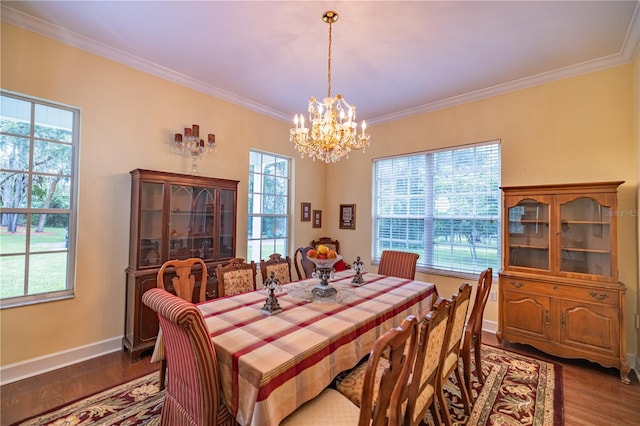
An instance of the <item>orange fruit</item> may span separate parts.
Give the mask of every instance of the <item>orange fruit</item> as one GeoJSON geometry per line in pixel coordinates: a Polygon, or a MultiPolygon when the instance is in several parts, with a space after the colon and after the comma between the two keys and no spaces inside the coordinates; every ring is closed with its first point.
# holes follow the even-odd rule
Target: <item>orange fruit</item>
{"type": "Polygon", "coordinates": [[[332,250],[329,250],[327,254],[327,258],[329,259],[333,259],[337,258],[337,254],[336,251],[332,250]]]}
{"type": "Polygon", "coordinates": [[[314,249],[310,249],[307,253],[307,257],[310,258],[314,258],[318,257],[318,252],[314,249]]]}

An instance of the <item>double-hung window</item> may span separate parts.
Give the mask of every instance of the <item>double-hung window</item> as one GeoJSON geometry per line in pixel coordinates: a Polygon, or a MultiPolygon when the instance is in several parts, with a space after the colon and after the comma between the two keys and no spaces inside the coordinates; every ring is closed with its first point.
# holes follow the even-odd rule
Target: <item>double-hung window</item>
{"type": "Polygon", "coordinates": [[[78,109],[2,91],[0,95],[0,300],[1,308],[71,297],[74,291],[75,273],[75,245],[77,185],[76,179],[80,113],[78,109]]]}
{"type": "Polygon", "coordinates": [[[289,238],[290,173],[290,159],[282,156],[251,150],[249,166],[248,210],[248,230],[247,261],[252,261],[258,262],[262,259],[268,259],[269,254],[278,253],[284,257],[288,254],[289,238]]]}
{"type": "Polygon", "coordinates": [[[498,270],[500,265],[500,141],[493,142],[374,160],[373,167],[373,262],[379,261],[383,250],[387,249],[413,252],[419,254],[418,268],[464,273],[477,273],[489,267],[498,270]]]}

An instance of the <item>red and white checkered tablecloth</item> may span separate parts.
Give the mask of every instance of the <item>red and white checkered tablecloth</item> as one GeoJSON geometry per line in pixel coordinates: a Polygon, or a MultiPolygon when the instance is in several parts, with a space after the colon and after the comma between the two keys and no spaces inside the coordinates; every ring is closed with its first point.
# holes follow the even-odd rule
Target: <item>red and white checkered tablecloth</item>
{"type": "MultiPolygon", "coordinates": [[[[299,406],[318,395],[340,372],[353,367],[370,351],[375,340],[391,327],[397,326],[409,315],[424,316],[430,310],[435,293],[435,286],[430,283],[365,273],[365,285],[354,287],[348,299],[340,303],[324,303],[304,301],[283,292],[276,295],[283,312],[270,316],[260,312],[268,295],[263,290],[209,301],[198,305],[203,314],[217,353],[223,400],[241,425],[276,425],[299,406]]],[[[346,285],[350,283],[354,272],[347,270],[335,274],[333,282],[346,285]]],[[[298,285],[305,282],[297,282],[282,287],[298,285]]]]}

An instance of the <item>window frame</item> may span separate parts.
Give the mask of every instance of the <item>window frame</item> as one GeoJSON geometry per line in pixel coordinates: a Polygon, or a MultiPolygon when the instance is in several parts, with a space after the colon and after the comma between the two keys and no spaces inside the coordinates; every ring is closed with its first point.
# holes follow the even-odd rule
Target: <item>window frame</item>
{"type": "MultiPolygon", "coordinates": [[[[501,209],[502,197],[500,188],[501,140],[494,140],[484,142],[374,159],[372,165],[372,239],[371,258],[374,265],[379,264],[383,248],[420,253],[416,270],[440,275],[470,278],[488,267],[499,270],[502,262],[501,232],[501,209]],[[469,217],[444,216],[437,212],[435,191],[438,184],[433,181],[443,177],[441,171],[436,170],[436,157],[444,155],[455,155],[456,151],[472,149],[475,156],[477,148],[484,148],[493,157],[489,177],[485,182],[490,182],[490,203],[487,197],[486,206],[492,214],[469,217]],[[438,261],[435,248],[437,236],[436,222],[441,220],[455,222],[472,221],[474,232],[476,223],[489,221],[488,234],[494,235],[490,247],[483,249],[491,252],[491,256],[487,256],[486,265],[480,266],[475,244],[467,243],[473,254],[474,261],[454,265],[454,261],[462,258],[452,255],[448,265],[443,260],[438,261]],[[393,167],[393,160],[413,162],[416,172],[423,172],[415,180],[410,181],[415,174],[405,166],[401,176],[397,174],[384,183],[379,176],[382,167],[393,167]],[[394,218],[404,221],[406,229],[398,231],[397,224],[392,223],[394,218]],[[397,205],[407,207],[405,216],[395,214],[397,205]],[[418,239],[407,238],[403,239],[393,238],[399,234],[410,236],[422,234],[418,239]],[[496,155],[489,152],[494,146],[498,149],[496,155]],[[387,204],[383,206],[381,198],[386,198],[387,204]],[[389,225],[385,227],[382,221],[388,220],[389,225]],[[386,233],[384,237],[380,235],[382,229],[386,233]],[[385,189],[379,188],[386,183],[385,189]],[[396,196],[396,187],[400,194],[396,196]]],[[[454,230],[448,236],[452,252],[456,248],[453,240],[454,230]]],[[[474,200],[478,199],[485,191],[473,191],[474,200]]],[[[466,181],[474,184],[478,179],[465,177],[466,181]]],[[[452,180],[455,173],[447,175],[452,180]]],[[[447,209],[457,206],[447,204],[447,209]]],[[[478,170],[473,162],[474,171],[478,170]]],[[[471,238],[475,240],[473,231],[471,238]]]]}
{"type": "Polygon", "coordinates": [[[36,215],[45,214],[49,215],[58,214],[68,215],[68,220],[65,250],[56,249],[49,251],[31,250],[31,233],[25,233],[25,246],[24,253],[18,253],[0,254],[1,257],[17,256],[24,255],[24,295],[0,298],[0,309],[10,308],[66,299],[74,298],[76,286],[76,244],[78,208],[79,174],[79,153],[81,112],[80,108],[11,91],[0,89],[0,96],[10,98],[29,103],[30,112],[29,117],[29,135],[22,135],[5,132],[1,129],[2,137],[19,137],[29,140],[29,157],[27,170],[1,169],[2,172],[17,172],[27,174],[28,178],[28,189],[26,197],[27,203],[26,207],[2,207],[2,213],[11,213],[24,214],[29,225],[33,228],[35,221],[31,219],[36,215]],[[66,252],[66,277],[64,289],[46,292],[34,293],[29,294],[29,268],[31,257],[45,254],[66,252]],[[64,177],[69,179],[69,208],[38,208],[31,205],[33,197],[33,181],[34,175],[44,177],[64,177]],[[71,143],[57,140],[38,137],[35,132],[36,123],[36,112],[37,106],[42,106],[72,113],[71,136],[71,143]],[[71,146],[71,163],[69,167],[69,174],[45,173],[37,170],[34,164],[34,148],[37,141],[50,142],[71,146]]]}
{"type": "MultiPolygon", "coordinates": [[[[292,217],[291,213],[292,199],[292,159],[286,156],[274,153],[253,149],[249,149],[249,177],[247,190],[248,194],[247,221],[247,262],[254,261],[259,265],[260,260],[267,259],[270,254],[279,253],[284,257],[288,256],[291,237],[291,231],[292,217]],[[286,204],[284,207],[284,213],[263,213],[264,203],[260,203],[258,212],[253,212],[252,200],[256,195],[261,197],[266,193],[261,190],[257,192],[253,186],[253,180],[252,175],[258,174],[252,170],[252,155],[259,155],[261,158],[261,164],[264,164],[264,158],[273,157],[276,162],[282,161],[286,162],[287,167],[286,176],[275,174],[270,174],[258,173],[262,176],[269,176],[273,178],[286,179],[286,204]],[[284,228],[284,235],[280,237],[262,237],[252,238],[251,234],[254,229],[254,225],[255,221],[260,221],[258,225],[262,231],[262,218],[284,219],[285,223],[284,228]],[[271,242],[271,248],[265,249],[265,242],[271,242]],[[257,244],[257,255],[256,257],[253,247],[257,244]]],[[[275,193],[267,195],[279,196],[283,195],[275,193]]]]}

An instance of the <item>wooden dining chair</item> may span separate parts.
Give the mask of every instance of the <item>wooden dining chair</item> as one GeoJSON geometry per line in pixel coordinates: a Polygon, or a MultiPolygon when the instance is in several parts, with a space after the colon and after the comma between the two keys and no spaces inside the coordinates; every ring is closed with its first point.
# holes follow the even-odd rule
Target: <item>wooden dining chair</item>
{"type": "MultiPolygon", "coordinates": [[[[165,289],[165,275],[172,274],[171,283],[169,290],[173,290],[177,296],[186,301],[191,302],[204,302],[206,299],[206,290],[208,273],[206,264],[201,258],[189,258],[182,260],[171,260],[164,262],[157,274],[157,288],[165,289]],[[192,272],[193,265],[199,265],[202,273],[199,287],[199,291],[194,294],[194,289],[196,289],[196,281],[195,276],[192,272]]],[[[166,372],[167,366],[162,331],[160,328],[157,338],[151,362],[161,361],[160,374],[160,390],[164,390],[165,384],[166,372]]]]}
{"type": "Polygon", "coordinates": [[[463,370],[465,383],[470,399],[474,399],[472,391],[471,380],[471,352],[473,349],[474,355],[476,374],[480,383],[484,385],[484,377],[482,369],[481,345],[482,341],[482,323],[484,310],[490,294],[492,282],[492,268],[488,268],[480,274],[477,285],[474,303],[465,326],[461,350],[461,357],[463,361],[463,370]]]}
{"type": "Polygon", "coordinates": [[[449,328],[447,327],[453,304],[440,297],[434,304],[432,309],[420,323],[417,343],[416,358],[411,376],[411,380],[408,389],[408,400],[404,425],[411,426],[417,426],[421,424],[427,410],[430,410],[435,424],[442,424],[441,415],[435,403],[436,395],[441,390],[437,389],[439,369],[439,364],[449,328]]]}
{"type": "Polygon", "coordinates": [[[447,336],[440,359],[440,374],[438,374],[437,391],[436,397],[440,406],[443,423],[449,426],[453,424],[444,392],[444,385],[452,373],[455,374],[462,399],[465,413],[470,416],[471,408],[471,404],[467,389],[460,371],[459,364],[461,343],[471,294],[471,286],[467,283],[463,283],[459,288],[458,293],[453,295],[451,299],[452,309],[448,323],[446,332],[447,336]]]}
{"type": "Polygon", "coordinates": [[[161,413],[160,424],[164,426],[185,425],[207,426],[212,425],[235,425],[235,421],[220,398],[221,394],[216,353],[203,318],[199,310],[191,303],[160,288],[154,288],[145,292],[142,297],[142,302],[158,314],[159,325],[163,331],[167,357],[169,378],[161,413]]]}
{"type": "Polygon", "coordinates": [[[301,247],[297,248],[294,254],[294,265],[298,276],[298,280],[301,280],[311,278],[314,271],[315,267],[314,263],[307,258],[307,252],[313,248],[311,245],[306,247],[301,247]]]}
{"type": "Polygon", "coordinates": [[[419,255],[415,253],[389,250],[384,250],[382,253],[378,268],[378,274],[414,280],[415,278],[416,266],[419,255]]]}
{"type": "Polygon", "coordinates": [[[336,390],[329,388],[323,390],[321,394],[304,404],[281,422],[280,426],[336,425],[381,426],[400,425],[402,421],[401,404],[401,396],[406,385],[414,361],[418,324],[415,316],[408,316],[400,326],[389,330],[377,339],[367,361],[356,368],[363,373],[360,377],[361,389],[358,406],[336,390]],[[381,356],[385,351],[390,354],[388,359],[381,356]],[[405,347],[409,349],[405,354],[405,347]]]}
{"type": "Polygon", "coordinates": [[[330,249],[334,250],[336,253],[340,254],[340,244],[338,240],[330,238],[331,237],[322,237],[316,240],[312,240],[310,245],[316,250],[319,245],[323,245],[326,246],[330,249]]]}
{"type": "Polygon", "coordinates": [[[260,260],[260,269],[263,283],[270,277],[270,273],[273,272],[276,279],[277,278],[280,284],[284,284],[292,282],[291,265],[291,260],[289,256],[282,258],[281,254],[275,253],[270,255],[268,261],[260,260]]]}
{"type": "Polygon", "coordinates": [[[256,290],[257,286],[256,277],[257,271],[255,262],[246,263],[243,259],[232,259],[226,266],[218,265],[216,269],[216,273],[218,282],[218,297],[231,296],[256,290]]]}

